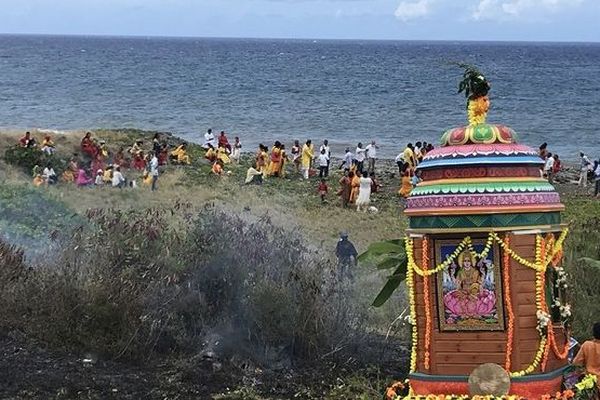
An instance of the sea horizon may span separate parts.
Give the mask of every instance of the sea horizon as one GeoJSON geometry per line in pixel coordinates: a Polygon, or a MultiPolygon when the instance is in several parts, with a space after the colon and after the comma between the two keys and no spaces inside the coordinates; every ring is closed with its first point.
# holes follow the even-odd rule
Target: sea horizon
{"type": "Polygon", "coordinates": [[[600,83],[593,78],[600,75],[600,42],[543,42],[314,39],[123,36],[19,34],[0,34],[0,102],[0,127],[7,130],[36,128],[63,131],[122,128],[169,132],[188,140],[200,142],[206,129],[225,130],[230,137],[241,136],[246,151],[260,143],[312,139],[315,144],[327,138],[337,149],[375,140],[381,145],[381,156],[394,157],[408,142],[423,141],[437,143],[444,131],[466,123],[465,98],[455,92],[463,71],[451,63],[459,61],[476,64],[492,83],[490,111],[487,122],[509,125],[515,130],[523,143],[536,147],[545,142],[565,159],[575,160],[583,148],[594,158],[600,157],[600,136],[594,133],[600,123],[596,105],[600,102],[600,83]]]}

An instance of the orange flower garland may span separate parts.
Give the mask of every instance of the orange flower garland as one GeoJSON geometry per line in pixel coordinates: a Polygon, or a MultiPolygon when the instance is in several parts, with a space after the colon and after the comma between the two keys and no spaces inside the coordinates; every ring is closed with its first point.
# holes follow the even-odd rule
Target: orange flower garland
{"type": "Polygon", "coordinates": [[[429,240],[427,236],[423,237],[422,250],[422,260],[423,270],[425,273],[423,277],[424,302],[426,323],[425,324],[425,333],[424,337],[425,341],[424,358],[424,366],[426,370],[430,370],[430,353],[431,333],[432,327],[429,282],[429,276],[425,275],[429,267],[429,240]]]}
{"type": "Polygon", "coordinates": [[[567,333],[566,338],[567,338],[562,351],[559,350],[554,333],[554,329],[551,323],[548,328],[548,340],[556,357],[562,360],[566,359],[568,355],[569,351],[569,342],[568,338],[569,336],[567,333]]]}
{"type": "MultiPolygon", "coordinates": [[[[515,318],[513,310],[510,288],[510,255],[507,251],[503,251],[503,270],[504,290],[505,294],[504,297],[506,305],[508,320],[507,339],[505,365],[505,370],[509,372],[511,371],[511,366],[513,346],[514,336],[514,322],[515,318]]],[[[510,243],[510,238],[507,233],[504,240],[504,247],[509,249],[510,243]]]]}

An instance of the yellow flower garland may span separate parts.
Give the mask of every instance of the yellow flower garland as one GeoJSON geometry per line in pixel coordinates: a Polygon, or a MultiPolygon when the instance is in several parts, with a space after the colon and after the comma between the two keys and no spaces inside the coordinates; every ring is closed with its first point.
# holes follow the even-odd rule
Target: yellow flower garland
{"type": "MultiPolygon", "coordinates": [[[[406,282],[408,288],[410,311],[410,316],[412,327],[411,359],[410,364],[410,372],[412,373],[416,371],[417,367],[417,353],[418,341],[417,318],[415,297],[414,288],[414,278],[413,269],[410,261],[409,262],[407,268],[406,282]]],[[[412,264],[414,265],[413,244],[412,240],[406,237],[406,251],[408,259],[413,260],[412,264]]]]}

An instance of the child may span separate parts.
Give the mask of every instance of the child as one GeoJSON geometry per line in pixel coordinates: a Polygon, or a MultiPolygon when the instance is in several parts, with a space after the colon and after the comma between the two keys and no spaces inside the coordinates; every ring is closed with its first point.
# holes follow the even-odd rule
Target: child
{"type": "Polygon", "coordinates": [[[213,163],[212,168],[212,173],[218,176],[221,176],[223,173],[223,164],[221,160],[217,160],[213,163]]]}
{"type": "Polygon", "coordinates": [[[321,179],[321,180],[318,186],[318,192],[320,196],[322,204],[324,204],[326,201],[326,196],[328,192],[328,187],[326,182],[325,179],[321,179]]]}
{"type": "Polygon", "coordinates": [[[413,188],[416,188],[419,183],[422,182],[421,175],[421,170],[417,170],[411,179],[411,183],[413,188]]]}
{"type": "Polygon", "coordinates": [[[97,186],[102,186],[104,185],[103,174],[104,174],[103,170],[99,169],[98,169],[94,184],[97,186]]]}
{"type": "Polygon", "coordinates": [[[231,157],[232,159],[235,163],[239,163],[241,155],[241,151],[242,145],[238,136],[235,137],[235,141],[234,143],[231,157]]]}
{"type": "Polygon", "coordinates": [[[573,365],[579,365],[584,366],[588,374],[593,374],[600,378],[600,322],[598,322],[593,325],[593,340],[589,340],[584,343],[573,361],[573,365]]]}
{"type": "Polygon", "coordinates": [[[327,171],[329,164],[329,157],[326,153],[326,149],[321,149],[321,151],[318,157],[319,167],[319,178],[323,178],[327,176],[327,171]]]}
{"type": "Polygon", "coordinates": [[[371,193],[377,193],[379,189],[381,186],[379,182],[376,177],[374,172],[371,172],[369,178],[370,176],[371,182],[371,193]]]}

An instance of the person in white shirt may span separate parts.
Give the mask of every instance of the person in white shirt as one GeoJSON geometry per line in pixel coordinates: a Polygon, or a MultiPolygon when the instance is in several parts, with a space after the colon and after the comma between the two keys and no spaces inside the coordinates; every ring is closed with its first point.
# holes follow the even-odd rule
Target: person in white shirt
{"type": "Polygon", "coordinates": [[[236,163],[239,163],[241,155],[241,151],[242,145],[240,141],[239,137],[236,136],[232,151],[231,159],[236,163]]]}
{"type": "Polygon", "coordinates": [[[330,158],[329,157],[326,152],[326,150],[322,148],[320,153],[318,157],[319,169],[319,177],[322,178],[327,177],[327,171],[329,167],[330,158]]]}
{"type": "Polygon", "coordinates": [[[104,185],[103,174],[103,170],[98,168],[94,183],[95,186],[102,186],[104,185]]]}
{"type": "Polygon", "coordinates": [[[158,179],[159,173],[158,168],[159,164],[158,159],[155,153],[153,152],[151,153],[152,157],[149,164],[149,173],[152,178],[151,190],[154,191],[156,190],[156,183],[158,179]]]}
{"type": "Polygon", "coordinates": [[[553,169],[555,160],[552,154],[553,153],[548,153],[543,170],[544,176],[548,181],[549,183],[553,183],[553,169]]]}
{"type": "Polygon", "coordinates": [[[217,144],[216,139],[213,133],[212,134],[212,129],[208,129],[204,136],[204,142],[202,146],[205,149],[209,149],[210,146],[214,147],[212,148],[217,148],[217,144]]]}
{"type": "Polygon", "coordinates": [[[594,195],[596,197],[600,196],[600,162],[598,162],[594,171],[595,190],[594,195]]]}
{"type": "Polygon", "coordinates": [[[44,168],[42,176],[46,183],[49,184],[56,184],[57,182],[57,176],[54,170],[50,164],[46,164],[48,165],[44,168]]]}
{"type": "Polygon", "coordinates": [[[375,171],[375,164],[377,157],[377,150],[379,147],[377,146],[375,141],[374,140],[370,143],[372,144],[367,145],[366,150],[368,162],[368,172],[370,173],[374,173],[375,171]]]}
{"type": "Polygon", "coordinates": [[[580,178],[578,182],[578,186],[588,187],[587,186],[588,180],[587,178],[588,172],[592,166],[592,164],[587,156],[582,152],[580,152],[581,161],[580,168],[580,178]]]}
{"type": "Polygon", "coordinates": [[[348,146],[345,150],[345,154],[343,158],[343,160],[339,167],[339,169],[343,169],[346,171],[350,171],[351,168],[353,163],[353,158],[354,156],[349,147],[348,146]]]}
{"type": "Polygon", "coordinates": [[[112,186],[114,187],[121,188],[125,187],[126,183],[126,179],[125,178],[120,171],[120,167],[116,167],[114,171],[113,170],[112,186]]]}
{"type": "Polygon", "coordinates": [[[322,153],[320,152],[325,151],[326,156],[329,158],[329,163],[328,161],[327,167],[325,171],[325,177],[328,177],[329,173],[330,162],[331,154],[330,147],[328,144],[328,140],[324,140],[322,145],[320,147],[319,153],[322,153]]]}
{"type": "Polygon", "coordinates": [[[404,151],[402,151],[395,157],[395,161],[399,169],[399,173],[401,174],[403,169],[404,161],[404,151]]]}
{"type": "Polygon", "coordinates": [[[362,173],[363,171],[364,162],[366,155],[365,156],[366,151],[367,150],[362,147],[362,143],[359,142],[355,151],[355,156],[354,161],[356,165],[356,170],[362,173]]]}
{"type": "Polygon", "coordinates": [[[372,184],[372,180],[368,177],[361,177],[360,180],[359,192],[358,197],[356,201],[357,211],[363,211],[367,213],[370,202],[371,188],[372,184]]]}

